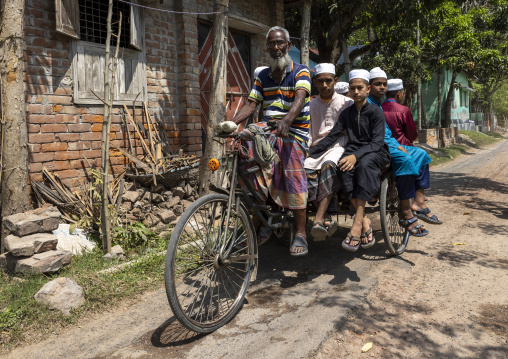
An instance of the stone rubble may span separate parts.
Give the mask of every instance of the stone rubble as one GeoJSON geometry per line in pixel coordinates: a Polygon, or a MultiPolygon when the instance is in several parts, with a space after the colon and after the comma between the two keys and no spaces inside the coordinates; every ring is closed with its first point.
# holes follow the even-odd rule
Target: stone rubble
{"type": "Polygon", "coordinates": [[[34,295],[34,299],[47,305],[52,309],[58,310],[67,315],[68,315],[73,308],[78,308],[84,304],[85,300],[82,287],[77,284],[74,280],[65,277],[61,277],[47,283],[34,295]]]}

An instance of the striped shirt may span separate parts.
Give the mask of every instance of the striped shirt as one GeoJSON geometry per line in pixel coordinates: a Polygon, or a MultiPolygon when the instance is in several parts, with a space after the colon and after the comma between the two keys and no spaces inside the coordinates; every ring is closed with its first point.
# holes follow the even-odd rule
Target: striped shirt
{"type": "Polygon", "coordinates": [[[306,144],[308,140],[310,123],[310,118],[309,109],[311,85],[310,78],[310,73],[307,66],[292,62],[288,65],[282,79],[280,86],[272,77],[270,68],[262,70],[255,79],[253,87],[250,94],[249,99],[257,103],[263,102],[263,122],[283,119],[289,111],[294,101],[296,90],[301,89],[305,90],[307,93],[303,107],[299,114],[294,120],[289,131],[289,135],[306,144]]]}

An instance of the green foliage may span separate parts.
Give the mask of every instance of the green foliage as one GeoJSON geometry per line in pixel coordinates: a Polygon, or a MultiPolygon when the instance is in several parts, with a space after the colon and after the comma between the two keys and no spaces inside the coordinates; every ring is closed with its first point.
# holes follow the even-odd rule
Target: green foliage
{"type": "Polygon", "coordinates": [[[126,228],[122,227],[115,227],[112,232],[112,245],[119,245],[125,250],[127,250],[139,247],[144,248],[154,243],[159,238],[154,232],[147,228],[146,228],[144,224],[140,222],[135,222],[126,226],[126,228]]]}
{"type": "Polygon", "coordinates": [[[508,118],[508,81],[504,81],[500,86],[493,96],[492,104],[493,110],[498,118],[499,119],[503,119],[508,118]]]}

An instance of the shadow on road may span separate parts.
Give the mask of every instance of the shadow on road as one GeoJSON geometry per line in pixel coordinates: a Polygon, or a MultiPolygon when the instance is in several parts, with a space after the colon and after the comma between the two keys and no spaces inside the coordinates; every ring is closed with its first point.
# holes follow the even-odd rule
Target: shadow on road
{"type": "Polygon", "coordinates": [[[170,347],[179,346],[183,345],[190,344],[200,339],[206,335],[204,334],[199,334],[189,330],[184,327],[177,321],[175,317],[172,317],[166,321],[154,331],[151,337],[151,344],[155,347],[170,347]]]}

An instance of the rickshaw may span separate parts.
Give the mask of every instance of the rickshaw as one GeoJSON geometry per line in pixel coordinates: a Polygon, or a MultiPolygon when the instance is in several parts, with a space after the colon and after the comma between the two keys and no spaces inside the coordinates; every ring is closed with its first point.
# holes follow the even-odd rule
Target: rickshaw
{"type": "MultiPolygon", "coordinates": [[[[224,150],[220,160],[212,159],[209,164],[210,169],[217,170],[218,185],[209,184],[212,193],[201,197],[188,207],[173,230],[169,242],[165,262],[165,287],[170,306],[175,316],[184,327],[198,333],[211,333],[231,320],[241,308],[250,283],[256,276],[258,255],[257,236],[252,220],[252,215],[257,216],[263,225],[272,230],[276,238],[283,244],[288,244],[285,238],[293,235],[293,217],[291,211],[263,203],[259,199],[254,188],[246,179],[247,174],[261,170],[252,158],[242,158],[241,142],[237,132],[219,133],[215,138],[221,145],[224,150]],[[244,170],[246,164],[251,164],[250,168],[244,170]]],[[[409,233],[398,224],[399,202],[393,174],[388,167],[382,174],[378,204],[373,210],[379,211],[381,226],[385,244],[390,255],[399,255],[403,253],[408,243],[409,233]]],[[[268,129],[273,130],[274,123],[269,123],[268,129]]]]}

